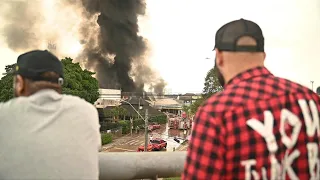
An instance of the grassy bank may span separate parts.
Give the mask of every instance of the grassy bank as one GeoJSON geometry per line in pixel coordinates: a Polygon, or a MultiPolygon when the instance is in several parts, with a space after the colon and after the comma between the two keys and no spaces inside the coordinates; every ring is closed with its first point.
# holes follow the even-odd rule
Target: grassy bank
{"type": "Polygon", "coordinates": [[[112,142],[112,134],[108,133],[102,133],[101,135],[102,145],[108,144],[112,142]]]}

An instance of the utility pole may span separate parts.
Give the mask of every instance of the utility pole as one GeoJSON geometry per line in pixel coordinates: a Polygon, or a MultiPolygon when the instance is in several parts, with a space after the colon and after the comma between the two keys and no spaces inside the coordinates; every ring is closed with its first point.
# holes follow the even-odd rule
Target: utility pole
{"type": "Polygon", "coordinates": [[[311,81],[312,89],[313,92],[313,85],[314,81],[311,81]]]}
{"type": "Polygon", "coordinates": [[[133,118],[130,118],[130,133],[132,137],[133,124],[133,118]]]}
{"type": "Polygon", "coordinates": [[[145,112],[145,141],[144,152],[147,152],[148,140],[148,109],[146,109],[145,112]]]}

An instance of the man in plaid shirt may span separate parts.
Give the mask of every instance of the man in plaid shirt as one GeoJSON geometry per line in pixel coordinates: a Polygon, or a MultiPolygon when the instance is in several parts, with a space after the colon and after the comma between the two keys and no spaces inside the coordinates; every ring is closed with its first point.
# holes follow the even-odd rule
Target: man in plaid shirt
{"type": "Polygon", "coordinates": [[[320,105],[319,96],[309,89],[288,80],[274,76],[264,66],[265,55],[264,50],[264,39],[262,31],[258,25],[251,21],[241,19],[229,23],[221,27],[216,34],[215,44],[216,60],[215,64],[220,83],[224,86],[224,91],[216,94],[209,98],[198,110],[195,120],[182,179],[201,179],[205,180],[246,179],[272,179],[276,180],[283,179],[290,179],[313,180],[320,179],[319,142],[319,113],[320,105]]]}

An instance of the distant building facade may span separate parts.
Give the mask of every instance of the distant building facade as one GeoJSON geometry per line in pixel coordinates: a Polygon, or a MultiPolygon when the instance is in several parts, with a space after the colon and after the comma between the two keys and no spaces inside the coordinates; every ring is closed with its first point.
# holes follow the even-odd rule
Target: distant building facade
{"type": "Polygon", "coordinates": [[[180,96],[177,97],[177,101],[178,100],[182,103],[183,103],[184,106],[189,106],[195,102],[196,100],[201,98],[201,94],[187,93],[185,94],[184,94],[180,96]]]}
{"type": "Polygon", "coordinates": [[[121,90],[113,89],[99,89],[99,94],[100,94],[98,99],[95,103],[95,106],[98,108],[103,108],[109,106],[116,106],[120,105],[121,95],[121,90]]]}
{"type": "Polygon", "coordinates": [[[154,107],[156,109],[162,112],[164,112],[176,114],[180,114],[182,110],[183,104],[174,99],[168,98],[160,98],[162,99],[157,99],[154,101],[150,102],[150,105],[154,107]]]}

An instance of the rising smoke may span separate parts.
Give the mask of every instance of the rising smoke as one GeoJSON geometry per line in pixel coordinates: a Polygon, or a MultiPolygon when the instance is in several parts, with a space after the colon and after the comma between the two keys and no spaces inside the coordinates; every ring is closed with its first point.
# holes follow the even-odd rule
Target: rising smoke
{"type": "Polygon", "coordinates": [[[31,47],[39,48],[40,42],[40,38],[37,34],[38,25],[44,22],[44,19],[40,16],[38,16],[39,12],[39,3],[36,1],[32,1],[28,3],[21,1],[5,1],[0,3],[0,9],[2,13],[2,23],[4,20],[4,25],[2,29],[2,33],[1,34],[6,42],[9,48],[15,51],[22,51],[28,49],[31,47]]]}
{"type": "Polygon", "coordinates": [[[50,7],[56,11],[48,15],[47,9],[43,10],[43,1],[31,0],[33,1],[8,1],[0,2],[0,15],[6,22],[1,29],[4,40],[8,47],[17,52],[43,47],[48,41],[54,42],[58,48],[56,53],[60,56],[69,56],[65,49],[66,45],[61,47],[62,41],[66,44],[75,38],[82,44],[82,48],[81,52],[77,54],[76,60],[81,62],[86,68],[95,70],[101,88],[112,88],[121,89],[127,92],[142,92],[146,84],[157,94],[162,93],[166,83],[154,73],[148,64],[146,53],[148,49],[148,41],[139,35],[138,17],[145,15],[146,3],[142,0],[83,0],[79,1],[69,0],[62,1],[56,0],[51,4],[56,8],[50,7]]]}

